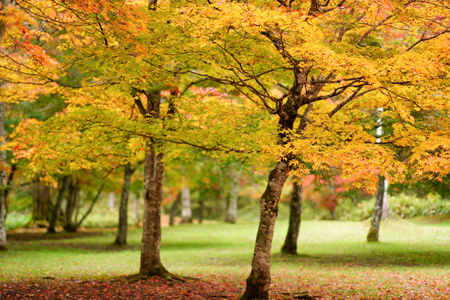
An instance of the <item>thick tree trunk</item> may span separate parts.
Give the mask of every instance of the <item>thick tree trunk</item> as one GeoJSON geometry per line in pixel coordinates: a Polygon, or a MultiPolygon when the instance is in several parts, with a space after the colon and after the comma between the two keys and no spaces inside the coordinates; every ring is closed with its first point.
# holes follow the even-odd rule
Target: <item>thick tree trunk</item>
{"type": "Polygon", "coordinates": [[[169,225],[172,226],[174,225],[175,221],[175,217],[178,211],[178,208],[180,204],[182,195],[181,192],[180,192],[172,205],[170,213],[169,225]]]}
{"type": "Polygon", "coordinates": [[[48,205],[50,198],[50,191],[49,187],[44,185],[39,182],[38,182],[34,184],[33,199],[34,204],[33,209],[33,213],[32,218],[33,222],[40,221],[46,221],[48,218],[48,205]]]}
{"type": "Polygon", "coordinates": [[[69,184],[70,178],[69,176],[65,176],[60,180],[59,184],[59,188],[57,197],[56,202],[54,206],[47,231],[47,233],[51,234],[56,233],[55,229],[59,211],[62,203],[63,202],[66,191],[69,184]]]}
{"type": "Polygon", "coordinates": [[[80,196],[80,190],[77,182],[73,180],[71,180],[68,189],[68,196],[67,198],[64,219],[64,223],[63,227],[65,232],[76,232],[77,230],[77,226],[73,219],[73,215],[75,211],[79,196],[80,196]]]}
{"type": "Polygon", "coordinates": [[[116,245],[126,245],[127,235],[128,210],[129,189],[131,184],[131,177],[134,171],[130,164],[126,164],[124,170],[124,178],[123,182],[120,202],[119,211],[119,215],[118,230],[115,242],[113,243],[116,245]]]}
{"type": "Polygon", "coordinates": [[[278,209],[278,204],[283,187],[289,174],[288,162],[277,162],[276,167],[270,172],[268,184],[265,191],[260,200],[260,221],[257,235],[252,263],[252,269],[250,275],[247,279],[247,287],[242,299],[268,299],[268,295],[270,282],[270,272],[271,248],[273,236],[278,209]]]}
{"type": "Polygon", "coordinates": [[[145,160],[144,195],[144,209],[143,232],[141,255],[140,274],[148,276],[166,276],[167,273],[162,264],[160,258],[161,236],[161,207],[163,187],[164,170],[163,153],[157,154],[150,144],[150,152],[146,153],[145,160]]]}
{"type": "Polygon", "coordinates": [[[226,218],[226,222],[234,224],[237,220],[237,213],[239,190],[239,172],[236,171],[237,167],[237,166],[234,165],[230,165],[229,170],[230,182],[230,186],[229,197],[227,214],[226,218]]]}
{"type": "Polygon", "coordinates": [[[383,177],[379,176],[378,180],[377,189],[376,200],[373,214],[371,218],[371,222],[369,232],[367,236],[367,241],[370,242],[378,242],[379,238],[379,229],[381,221],[382,213],[383,201],[385,190],[385,181],[383,177]]]}
{"type": "Polygon", "coordinates": [[[298,183],[294,181],[292,190],[291,194],[290,211],[289,224],[287,234],[283,245],[281,249],[281,253],[286,254],[297,254],[297,243],[298,239],[301,220],[302,196],[303,190],[302,183],[298,183]]]}
{"type": "Polygon", "coordinates": [[[182,190],[181,192],[182,212],[181,211],[182,217],[182,223],[189,223],[193,220],[192,219],[191,200],[189,187],[185,186],[182,190]]]}

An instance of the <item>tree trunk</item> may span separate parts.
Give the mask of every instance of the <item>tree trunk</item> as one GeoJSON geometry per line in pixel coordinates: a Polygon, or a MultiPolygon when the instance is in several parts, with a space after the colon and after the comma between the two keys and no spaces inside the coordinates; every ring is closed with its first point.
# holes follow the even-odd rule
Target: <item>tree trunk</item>
{"type": "Polygon", "coordinates": [[[170,213],[169,225],[172,226],[174,225],[175,219],[176,213],[177,215],[179,205],[181,201],[181,192],[180,192],[172,205],[170,213]]]}
{"type": "Polygon", "coordinates": [[[204,218],[204,199],[202,198],[201,197],[198,201],[198,206],[199,204],[198,211],[198,219],[199,223],[202,223],[204,218]]]}
{"type": "Polygon", "coordinates": [[[232,223],[232,224],[236,223],[237,219],[237,213],[239,190],[239,172],[236,171],[237,167],[235,164],[231,164],[229,167],[230,186],[228,206],[227,214],[225,222],[232,223]]]}
{"type": "Polygon", "coordinates": [[[277,163],[276,167],[270,172],[269,179],[266,189],[260,200],[260,221],[257,235],[252,263],[252,269],[250,275],[246,280],[247,286],[242,299],[268,299],[268,295],[270,282],[270,271],[271,249],[273,236],[278,210],[278,204],[283,187],[289,174],[288,162],[281,161],[277,163]]]}
{"type": "Polygon", "coordinates": [[[77,227],[73,220],[73,216],[79,196],[80,192],[80,190],[77,182],[73,180],[71,180],[68,189],[68,197],[67,197],[65,213],[64,218],[64,225],[63,227],[65,232],[75,232],[77,231],[77,227]]]}
{"type": "Polygon", "coordinates": [[[54,206],[47,231],[47,233],[51,234],[56,233],[55,229],[58,216],[58,213],[64,198],[67,188],[69,184],[70,178],[69,176],[65,176],[60,180],[59,184],[59,188],[57,197],[56,202],[54,206]]]}
{"type": "Polygon", "coordinates": [[[32,218],[33,222],[40,221],[46,221],[48,218],[48,205],[50,197],[50,191],[49,187],[44,185],[39,182],[38,182],[34,184],[33,199],[34,203],[33,210],[33,214],[32,218]]]}
{"type": "Polygon", "coordinates": [[[164,170],[163,153],[156,154],[154,149],[150,144],[150,153],[146,153],[145,160],[144,195],[144,204],[143,235],[142,242],[141,255],[140,274],[148,276],[166,276],[167,273],[162,264],[160,258],[161,236],[161,207],[163,187],[164,170]]]}
{"type": "Polygon", "coordinates": [[[128,206],[129,190],[131,183],[131,177],[133,173],[133,170],[130,164],[126,164],[124,171],[124,178],[122,188],[120,203],[119,211],[119,215],[118,230],[115,242],[113,243],[116,245],[126,245],[127,233],[127,225],[128,217],[127,219],[128,210],[128,206]]]}
{"type": "Polygon", "coordinates": [[[227,215],[227,199],[225,189],[224,178],[223,171],[221,167],[219,167],[219,192],[220,202],[221,212],[220,216],[226,221],[227,215]]]}
{"type": "Polygon", "coordinates": [[[189,223],[193,220],[192,219],[191,200],[189,187],[185,186],[182,190],[181,194],[182,210],[182,223],[189,223]]]}
{"type": "Polygon", "coordinates": [[[302,196],[303,190],[302,183],[298,183],[294,181],[292,190],[291,194],[290,211],[289,224],[287,233],[284,244],[281,249],[281,253],[286,254],[297,254],[297,243],[298,239],[301,220],[302,196]]]}
{"type": "Polygon", "coordinates": [[[136,193],[133,202],[133,214],[134,222],[135,226],[139,227],[139,197],[136,193]]]}
{"type": "MultiPolygon", "coordinates": [[[[146,148],[144,172],[144,207],[143,230],[140,267],[140,274],[147,276],[157,276],[170,277],[161,262],[160,256],[161,238],[161,206],[163,194],[164,168],[164,164],[163,160],[164,156],[163,149],[159,148],[157,154],[156,143],[150,138],[146,148]]],[[[156,118],[160,118],[160,90],[150,92],[146,93],[147,99],[147,117],[156,118]]],[[[140,101],[137,97],[134,101],[140,101]]]]}
{"type": "Polygon", "coordinates": [[[383,199],[385,191],[385,181],[383,177],[379,176],[378,180],[377,189],[376,200],[374,210],[374,212],[371,218],[371,222],[369,232],[367,236],[367,241],[370,242],[378,242],[379,238],[379,229],[381,221],[383,203],[383,199]]]}
{"type": "MultiPolygon", "coordinates": [[[[0,153],[0,215],[0,251],[7,249],[6,230],[6,207],[7,185],[6,160],[6,150],[1,150],[0,153]]],[[[4,123],[6,115],[7,107],[7,103],[0,103],[0,147],[4,144],[6,140],[6,133],[4,123]]]]}
{"type": "Polygon", "coordinates": [[[388,185],[389,187],[388,181],[386,178],[384,181],[384,189],[383,200],[382,213],[381,220],[383,221],[389,218],[390,216],[390,209],[388,201],[388,185]]]}
{"type": "Polygon", "coordinates": [[[115,195],[112,191],[110,194],[109,192],[109,196],[108,203],[110,211],[114,211],[115,207],[116,197],[115,199],[115,195]]]}

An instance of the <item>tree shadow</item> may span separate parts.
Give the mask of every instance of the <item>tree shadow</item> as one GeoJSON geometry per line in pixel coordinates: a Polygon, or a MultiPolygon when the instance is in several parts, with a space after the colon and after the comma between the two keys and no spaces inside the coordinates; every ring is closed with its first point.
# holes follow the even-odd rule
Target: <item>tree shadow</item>
{"type": "MultiPolygon", "coordinates": [[[[272,255],[273,263],[308,265],[336,265],[344,267],[372,267],[395,266],[406,266],[404,267],[421,266],[425,267],[432,266],[446,266],[450,265],[450,251],[441,249],[411,249],[411,245],[396,244],[392,243],[388,244],[379,244],[374,247],[369,247],[360,251],[356,251],[347,253],[339,253],[338,248],[335,254],[318,254],[308,255],[302,254],[294,255],[288,255],[277,253],[272,255]]],[[[362,245],[358,244],[353,248],[357,249],[362,245]]]]}

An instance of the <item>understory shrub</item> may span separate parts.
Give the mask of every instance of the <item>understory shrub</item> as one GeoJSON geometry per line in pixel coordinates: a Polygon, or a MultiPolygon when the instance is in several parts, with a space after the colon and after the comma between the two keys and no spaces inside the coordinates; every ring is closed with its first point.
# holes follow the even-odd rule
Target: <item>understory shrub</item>
{"type": "Polygon", "coordinates": [[[450,214],[450,200],[444,199],[438,194],[429,194],[424,198],[420,198],[413,195],[409,195],[401,193],[401,194],[396,195],[389,197],[389,203],[391,211],[396,215],[401,218],[410,218],[418,216],[428,216],[445,215],[450,214]]]}

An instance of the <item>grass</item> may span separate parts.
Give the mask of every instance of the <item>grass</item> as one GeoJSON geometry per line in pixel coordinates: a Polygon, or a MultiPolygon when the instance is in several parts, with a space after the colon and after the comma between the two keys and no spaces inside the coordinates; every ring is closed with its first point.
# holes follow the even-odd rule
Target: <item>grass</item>
{"type": "MultiPolygon", "coordinates": [[[[280,220],[277,225],[273,243],[272,270],[273,291],[300,291],[307,290],[328,299],[337,299],[349,297],[353,299],[449,299],[450,281],[450,226],[444,221],[441,225],[427,226],[406,221],[390,221],[382,225],[379,243],[366,243],[365,239],[368,229],[368,222],[304,221],[301,227],[298,256],[281,256],[279,252],[287,229],[287,221],[280,220]]],[[[0,253],[0,281],[16,281],[33,280],[51,277],[58,279],[97,279],[138,273],[141,233],[140,228],[129,231],[128,246],[120,248],[111,245],[114,240],[115,231],[106,231],[102,235],[60,240],[9,241],[9,252],[0,253]]],[[[161,257],[166,267],[172,272],[182,275],[236,283],[244,287],[244,281],[249,272],[257,226],[256,222],[242,222],[234,225],[226,224],[184,225],[163,229],[163,243],[161,257]]]]}

